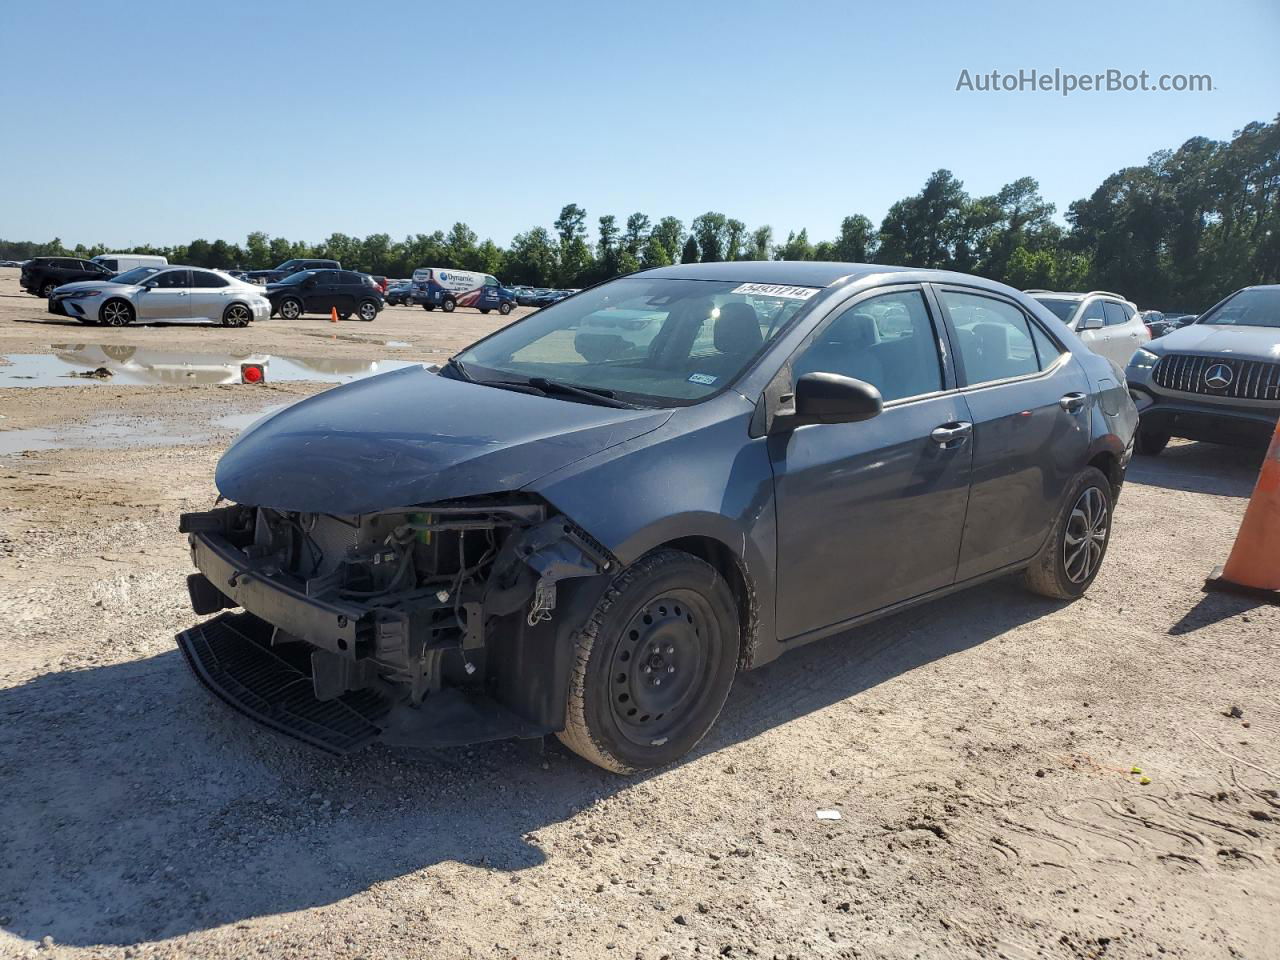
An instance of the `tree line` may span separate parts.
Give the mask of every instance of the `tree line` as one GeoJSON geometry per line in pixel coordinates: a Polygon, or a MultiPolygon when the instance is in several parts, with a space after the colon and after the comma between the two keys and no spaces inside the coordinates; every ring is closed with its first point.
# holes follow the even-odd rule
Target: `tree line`
{"type": "MultiPolygon", "coordinates": [[[[592,243],[586,210],[574,202],[563,206],[550,231],[541,225],[516,235],[506,248],[479,236],[464,223],[397,241],[385,233],[360,238],[337,233],[316,244],[252,232],[243,244],[198,239],[171,247],[135,247],[134,252],[163,254],[172,262],[216,268],[267,269],[293,257],[333,257],[352,270],[405,278],[418,266],[443,266],[495,274],[506,283],[556,287],[581,287],[640,269],[679,263],[766,259],[868,262],[956,270],[1000,280],[1020,288],[1076,289],[1103,288],[1120,291],[1141,305],[1197,312],[1240,285],[1280,282],[1280,118],[1251,123],[1225,142],[1195,136],[1176,149],[1158,151],[1142,166],[1126,167],[1107,177],[1089,197],[1072,202],[1065,213],[1066,228],[1054,221],[1055,205],[1045,200],[1034,177],[1022,177],[990,196],[972,196],[948,169],[931,173],[919,193],[894,202],[878,227],[861,213],[844,217],[835,239],[812,241],[804,228],[780,240],[766,224],[755,228],[715,210],[694,217],[687,226],[678,217],[633,213],[621,221],[612,213],[597,217],[592,243]]],[[[104,245],[67,247],[57,238],[47,243],[0,241],[0,260],[52,255],[90,256],[110,251],[104,245]]]]}

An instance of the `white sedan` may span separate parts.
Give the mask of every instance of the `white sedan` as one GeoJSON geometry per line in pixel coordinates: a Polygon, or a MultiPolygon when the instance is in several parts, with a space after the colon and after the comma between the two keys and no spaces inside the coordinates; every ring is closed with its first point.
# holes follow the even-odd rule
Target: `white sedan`
{"type": "Polygon", "coordinates": [[[49,299],[49,312],[68,316],[90,325],[124,326],[137,321],[211,321],[234,327],[243,327],[253,320],[267,320],[272,310],[260,287],[234,278],[222,271],[178,266],[163,267],[140,267],[105,280],[81,281],[57,287],[49,299]]]}

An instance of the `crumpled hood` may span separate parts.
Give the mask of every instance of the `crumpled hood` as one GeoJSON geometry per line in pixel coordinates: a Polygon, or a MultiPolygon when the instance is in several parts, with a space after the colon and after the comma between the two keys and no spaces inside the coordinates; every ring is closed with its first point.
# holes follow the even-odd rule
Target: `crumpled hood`
{"type": "Polygon", "coordinates": [[[1205,324],[1193,324],[1156,339],[1146,346],[1149,350],[1153,345],[1158,349],[1154,352],[1169,353],[1222,354],[1253,360],[1280,361],[1280,327],[1260,327],[1205,324]]]}
{"type": "Polygon", "coordinates": [[[438,376],[421,367],[411,367],[338,387],[299,402],[255,424],[235,441],[218,464],[215,479],[219,493],[238,503],[284,510],[351,515],[469,496],[515,490],[559,468],[657,428],[671,416],[671,411],[614,409],[488,387],[438,376]]]}

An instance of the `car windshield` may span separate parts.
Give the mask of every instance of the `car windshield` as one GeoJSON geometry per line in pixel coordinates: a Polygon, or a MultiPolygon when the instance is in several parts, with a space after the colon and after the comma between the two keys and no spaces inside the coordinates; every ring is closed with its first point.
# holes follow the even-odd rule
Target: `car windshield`
{"type": "Polygon", "coordinates": [[[1065,323],[1067,323],[1081,301],[1053,298],[1035,297],[1037,301],[1047,308],[1056,316],[1065,323]]]}
{"type": "Polygon", "coordinates": [[[810,288],[786,288],[787,297],[757,292],[765,285],[722,281],[631,278],[618,279],[554,304],[468,348],[456,358],[476,381],[524,381],[540,378],[609,393],[627,401],[661,405],[694,403],[728,386],[781,330],[815,291],[810,288]]]}
{"type": "Polygon", "coordinates": [[[160,268],[154,267],[143,266],[115,276],[110,279],[110,282],[121,284],[140,284],[148,277],[158,272],[160,268]]]}
{"type": "Polygon", "coordinates": [[[1264,327],[1280,327],[1280,287],[1268,289],[1249,289],[1238,292],[1198,320],[1198,324],[1264,327]]]}

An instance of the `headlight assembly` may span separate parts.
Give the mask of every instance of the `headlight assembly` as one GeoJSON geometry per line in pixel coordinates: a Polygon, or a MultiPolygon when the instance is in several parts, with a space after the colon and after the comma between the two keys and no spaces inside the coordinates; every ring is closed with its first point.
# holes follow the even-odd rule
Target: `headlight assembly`
{"type": "Polygon", "coordinates": [[[1138,348],[1134,353],[1129,362],[1128,369],[1147,370],[1153,369],[1160,359],[1159,355],[1143,348],[1138,348]]]}

